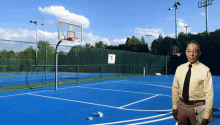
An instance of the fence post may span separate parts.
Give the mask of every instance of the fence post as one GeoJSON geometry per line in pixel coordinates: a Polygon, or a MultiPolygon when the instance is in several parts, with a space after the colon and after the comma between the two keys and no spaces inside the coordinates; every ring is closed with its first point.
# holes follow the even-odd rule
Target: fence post
{"type": "Polygon", "coordinates": [[[119,53],[119,78],[121,78],[120,75],[120,50],[119,53]]]}
{"type": "Polygon", "coordinates": [[[78,54],[77,58],[78,56],[77,61],[78,66],[77,67],[77,84],[79,82],[78,78],[79,80],[79,48],[77,46],[77,56],[78,54]]]}
{"type": "Polygon", "coordinates": [[[167,56],[166,58],[166,77],[167,75],[167,56]]]}
{"type": "Polygon", "coordinates": [[[101,68],[100,66],[101,74],[101,79],[103,79],[102,68],[102,47],[100,50],[100,60],[101,68]]]}
{"type": "Polygon", "coordinates": [[[135,75],[135,51],[134,53],[134,77],[135,75]]]}
{"type": "Polygon", "coordinates": [[[45,87],[46,85],[47,73],[47,44],[45,44],[46,48],[45,46],[46,51],[45,54],[46,52],[45,59],[45,87]]]}

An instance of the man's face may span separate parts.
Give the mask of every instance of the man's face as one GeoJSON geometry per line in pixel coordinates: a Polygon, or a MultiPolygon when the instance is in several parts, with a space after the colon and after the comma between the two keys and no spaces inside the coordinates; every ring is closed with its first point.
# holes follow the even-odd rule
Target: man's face
{"type": "Polygon", "coordinates": [[[201,52],[199,49],[199,47],[194,43],[190,43],[187,47],[186,51],[186,55],[188,60],[190,63],[191,64],[195,63],[198,59],[201,52]]]}

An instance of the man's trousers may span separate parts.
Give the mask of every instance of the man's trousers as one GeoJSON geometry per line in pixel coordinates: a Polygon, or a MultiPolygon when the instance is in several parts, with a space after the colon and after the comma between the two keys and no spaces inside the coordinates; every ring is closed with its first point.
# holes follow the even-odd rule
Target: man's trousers
{"type": "Polygon", "coordinates": [[[196,125],[195,107],[204,105],[205,103],[204,101],[193,104],[187,104],[180,98],[177,103],[177,107],[178,111],[177,115],[178,121],[178,125],[196,125]]]}

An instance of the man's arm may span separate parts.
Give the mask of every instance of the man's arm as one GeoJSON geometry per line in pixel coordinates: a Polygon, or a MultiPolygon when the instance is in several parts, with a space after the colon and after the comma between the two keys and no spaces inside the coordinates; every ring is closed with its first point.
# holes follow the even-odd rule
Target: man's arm
{"type": "Polygon", "coordinates": [[[213,104],[213,95],[214,97],[213,90],[213,86],[212,77],[210,71],[208,70],[205,75],[204,81],[204,85],[205,101],[206,101],[205,104],[205,110],[204,119],[209,119],[210,116],[212,112],[213,104]]]}
{"type": "Polygon", "coordinates": [[[176,71],[174,78],[172,89],[172,109],[177,109],[177,101],[179,97],[179,86],[177,78],[177,73],[176,71]]]}

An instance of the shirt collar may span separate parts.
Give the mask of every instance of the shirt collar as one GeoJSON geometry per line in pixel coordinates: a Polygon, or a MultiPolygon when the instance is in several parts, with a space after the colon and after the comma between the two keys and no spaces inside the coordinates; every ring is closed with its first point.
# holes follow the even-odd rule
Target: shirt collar
{"type": "MultiPolygon", "coordinates": [[[[198,59],[196,62],[192,64],[192,68],[195,68],[197,65],[198,67],[199,61],[198,59]]],[[[188,63],[187,61],[187,66],[190,65],[189,61],[188,63]]]]}

